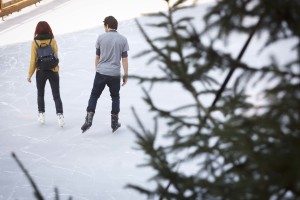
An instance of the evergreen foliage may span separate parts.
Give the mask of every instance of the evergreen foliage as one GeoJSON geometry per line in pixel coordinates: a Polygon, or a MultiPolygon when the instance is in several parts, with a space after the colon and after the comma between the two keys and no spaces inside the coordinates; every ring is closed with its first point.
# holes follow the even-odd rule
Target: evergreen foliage
{"type": "Polygon", "coordinates": [[[150,48],[140,53],[137,57],[150,55],[149,64],[156,62],[163,73],[162,77],[134,77],[142,84],[148,83],[154,87],[160,83],[175,84],[181,84],[183,93],[192,96],[193,103],[185,103],[173,109],[165,109],[157,103],[151,95],[151,91],[144,89],[145,95],[144,99],[155,116],[153,129],[144,125],[141,118],[133,108],[133,112],[137,120],[138,127],[128,127],[135,133],[138,148],[146,154],[147,160],[142,166],[151,167],[156,172],[150,180],[155,187],[141,186],[131,183],[126,186],[146,195],[150,199],[225,199],[229,200],[294,199],[300,199],[300,162],[298,158],[300,151],[300,25],[300,0],[227,0],[217,1],[210,9],[205,17],[206,26],[204,30],[198,30],[197,25],[190,16],[176,17],[179,12],[184,9],[185,0],[178,0],[172,4],[169,0],[164,0],[169,8],[167,13],[160,12],[148,15],[158,19],[156,23],[147,25],[165,34],[161,37],[152,38],[147,34],[146,29],[140,22],[136,21],[139,28],[150,48]],[[258,54],[280,41],[294,41],[293,52],[296,52],[296,57],[283,64],[278,62],[276,57],[271,57],[268,65],[256,67],[242,61],[241,57],[245,54],[253,35],[259,35],[264,33],[270,35],[258,54]],[[235,57],[214,47],[215,42],[225,41],[233,33],[247,34],[247,39],[238,56],[235,57]],[[262,98],[258,105],[251,102],[246,90],[255,89],[268,82],[261,92],[262,98]],[[201,37],[213,30],[218,31],[209,44],[204,44],[201,37]],[[214,96],[211,105],[203,105],[203,99],[214,96]],[[164,123],[169,127],[167,131],[159,129],[159,123],[164,123]],[[216,72],[226,76],[224,81],[215,76],[216,72]],[[158,140],[163,136],[170,143],[164,144],[158,140]],[[193,110],[194,115],[188,115],[184,114],[186,110],[193,110]],[[189,166],[193,166],[194,170],[188,171],[189,166]],[[240,73],[233,77],[233,73],[240,73]]]}
{"type": "MultiPolygon", "coordinates": [[[[33,179],[30,175],[28,171],[24,166],[17,156],[14,152],[12,152],[12,156],[25,175],[29,182],[32,188],[33,188],[34,194],[35,199],[40,200],[45,200],[45,199],[39,189],[37,185],[33,179]]],[[[54,191],[55,193],[55,200],[60,200],[59,196],[59,192],[58,188],[55,187],[54,191]]],[[[68,199],[68,200],[72,200],[72,196],[71,195],[68,199]]]]}

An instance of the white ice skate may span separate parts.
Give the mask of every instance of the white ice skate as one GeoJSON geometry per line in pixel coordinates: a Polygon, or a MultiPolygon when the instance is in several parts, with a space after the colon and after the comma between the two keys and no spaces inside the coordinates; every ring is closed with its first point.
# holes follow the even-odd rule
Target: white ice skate
{"type": "Polygon", "coordinates": [[[57,115],[58,117],[58,123],[59,127],[63,127],[65,123],[64,121],[64,117],[62,113],[58,113],[57,115]]]}
{"type": "Polygon", "coordinates": [[[43,112],[39,112],[38,115],[38,120],[41,124],[45,124],[45,113],[43,112]]]}

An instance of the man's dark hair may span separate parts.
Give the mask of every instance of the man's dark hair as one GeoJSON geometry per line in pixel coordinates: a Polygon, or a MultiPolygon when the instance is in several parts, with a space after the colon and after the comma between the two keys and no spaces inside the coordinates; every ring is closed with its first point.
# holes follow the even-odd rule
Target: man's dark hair
{"type": "Polygon", "coordinates": [[[105,27],[107,24],[109,28],[117,30],[118,26],[118,22],[113,16],[109,16],[105,18],[104,21],[103,20],[105,27]]]}

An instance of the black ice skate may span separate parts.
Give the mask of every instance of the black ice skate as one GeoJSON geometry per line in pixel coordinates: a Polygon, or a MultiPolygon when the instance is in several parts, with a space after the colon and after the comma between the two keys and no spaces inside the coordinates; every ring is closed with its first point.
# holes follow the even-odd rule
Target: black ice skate
{"type": "Polygon", "coordinates": [[[118,121],[118,114],[111,114],[111,124],[112,132],[115,132],[120,126],[121,128],[121,125],[118,121]]]}
{"type": "Polygon", "coordinates": [[[85,122],[81,128],[82,132],[83,133],[89,129],[92,125],[93,118],[94,114],[93,112],[88,112],[85,118],[85,122]]]}

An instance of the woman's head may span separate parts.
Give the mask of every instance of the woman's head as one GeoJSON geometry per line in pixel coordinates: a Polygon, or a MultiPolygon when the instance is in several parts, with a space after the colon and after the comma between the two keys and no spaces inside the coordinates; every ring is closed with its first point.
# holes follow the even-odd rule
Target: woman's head
{"type": "Polygon", "coordinates": [[[112,29],[117,30],[118,26],[118,22],[113,16],[109,16],[105,18],[103,22],[104,22],[104,26],[107,26],[108,24],[108,28],[112,29]]]}
{"type": "Polygon", "coordinates": [[[54,37],[52,30],[49,24],[45,21],[42,21],[38,22],[38,23],[35,30],[34,36],[42,34],[50,34],[52,38],[53,37],[54,37]]]}

